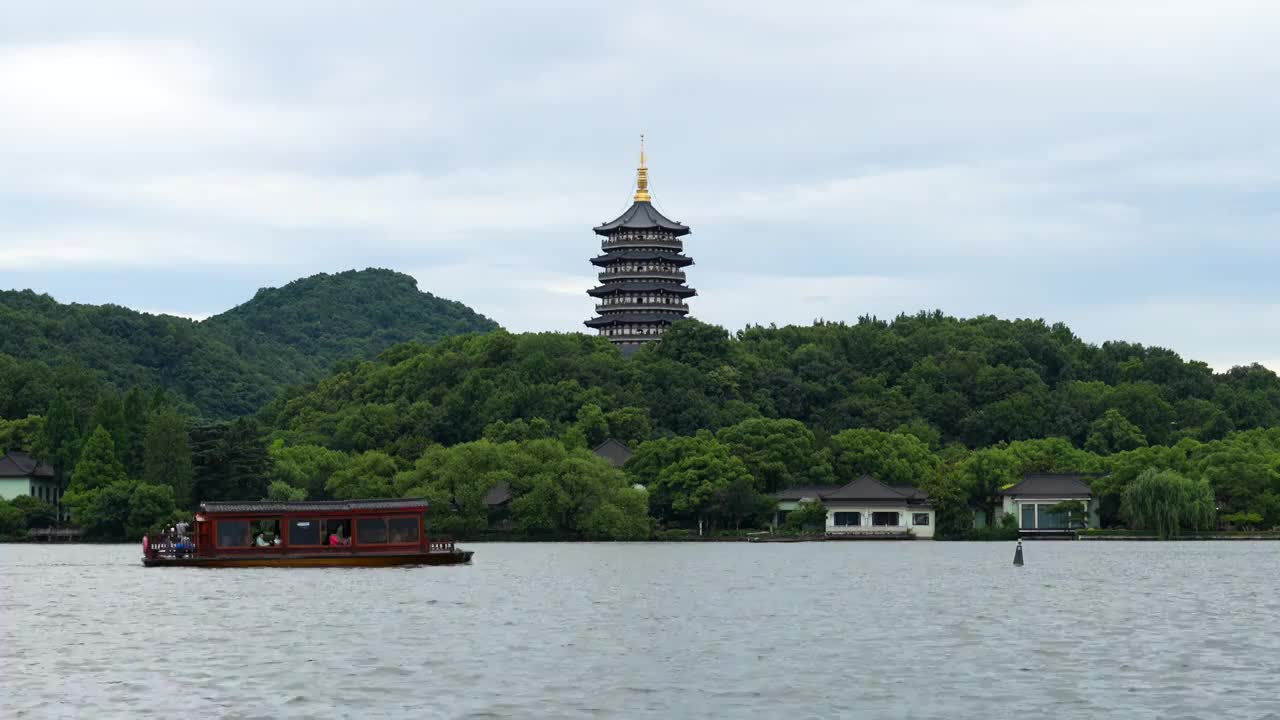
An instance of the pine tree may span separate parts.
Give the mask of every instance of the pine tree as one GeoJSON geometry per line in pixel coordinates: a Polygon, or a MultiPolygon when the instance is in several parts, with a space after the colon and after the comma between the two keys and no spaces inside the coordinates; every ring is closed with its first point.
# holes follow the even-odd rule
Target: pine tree
{"type": "Polygon", "coordinates": [[[59,488],[65,490],[69,483],[72,468],[78,459],[81,440],[78,426],[73,408],[60,390],[55,396],[46,412],[44,427],[37,443],[36,452],[41,459],[52,466],[59,488]]]}
{"type": "Polygon", "coordinates": [[[151,419],[146,432],[142,479],[144,483],[172,487],[174,499],[178,507],[187,507],[191,500],[193,472],[191,443],[185,420],[180,414],[171,408],[164,408],[157,412],[151,419]]]}
{"type": "Polygon", "coordinates": [[[117,455],[115,445],[110,434],[103,426],[98,425],[84,445],[72,476],[71,489],[80,492],[102,488],[119,481],[127,481],[127,474],[117,455]]]}
{"type": "Polygon", "coordinates": [[[139,477],[143,475],[143,470],[148,423],[151,415],[146,395],[141,388],[134,386],[125,397],[123,407],[124,424],[126,437],[122,449],[122,459],[130,476],[139,477]]]}
{"type": "Polygon", "coordinates": [[[93,428],[102,427],[108,432],[112,440],[118,458],[124,461],[124,452],[128,445],[128,429],[126,424],[124,407],[120,397],[114,390],[106,389],[100,393],[88,426],[93,428]]]}

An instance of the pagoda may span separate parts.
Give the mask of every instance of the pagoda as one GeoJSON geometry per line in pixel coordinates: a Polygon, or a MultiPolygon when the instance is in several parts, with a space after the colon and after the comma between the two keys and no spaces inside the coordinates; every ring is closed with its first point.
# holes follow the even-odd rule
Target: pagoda
{"type": "Polygon", "coordinates": [[[591,263],[599,267],[599,286],[587,291],[598,303],[595,308],[597,315],[584,323],[628,353],[647,343],[658,341],[672,323],[689,314],[687,299],[697,292],[686,285],[684,268],[694,263],[683,252],[682,237],[691,232],[687,226],[667,218],[654,207],[648,187],[647,167],[642,135],[640,159],[633,204],[618,218],[594,228],[594,232],[602,237],[602,254],[591,259],[591,263]]]}

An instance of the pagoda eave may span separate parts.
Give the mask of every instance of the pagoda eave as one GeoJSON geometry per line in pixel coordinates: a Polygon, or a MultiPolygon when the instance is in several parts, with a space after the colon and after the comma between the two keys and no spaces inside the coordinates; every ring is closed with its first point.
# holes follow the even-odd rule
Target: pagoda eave
{"type": "Polygon", "coordinates": [[[587,294],[593,297],[600,297],[621,292],[664,292],[681,297],[691,297],[697,294],[695,289],[683,285],[647,282],[624,281],[616,283],[605,284],[588,290],[587,294]]]}
{"type": "Polygon", "coordinates": [[[632,260],[662,260],[680,267],[690,266],[694,264],[693,259],[679,253],[665,250],[624,250],[613,253],[598,256],[589,260],[593,264],[599,266],[606,266],[618,262],[632,260]]]}

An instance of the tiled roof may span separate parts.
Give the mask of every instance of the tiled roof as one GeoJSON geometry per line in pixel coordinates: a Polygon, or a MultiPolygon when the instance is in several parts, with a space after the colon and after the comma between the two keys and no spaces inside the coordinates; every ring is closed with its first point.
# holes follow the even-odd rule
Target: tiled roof
{"type": "Polygon", "coordinates": [[[17,451],[10,451],[0,458],[0,477],[22,478],[20,477],[52,478],[54,474],[53,468],[49,465],[33,458],[27,452],[17,451]]]}
{"type": "Polygon", "coordinates": [[[696,291],[675,281],[667,282],[632,281],[622,281],[624,282],[608,283],[588,290],[588,294],[594,297],[599,297],[618,292],[642,292],[665,291],[683,297],[696,295],[696,291]]]}
{"type": "Polygon", "coordinates": [[[366,510],[407,511],[425,511],[429,506],[427,500],[419,498],[410,499],[386,499],[284,502],[276,501],[214,501],[202,502],[200,506],[202,512],[213,514],[268,513],[286,513],[311,512],[328,514],[347,511],[366,510]]]}
{"type": "Polygon", "coordinates": [[[649,201],[637,201],[620,216],[614,220],[593,228],[597,234],[608,235],[619,229],[650,229],[659,228],[672,231],[675,236],[681,236],[690,233],[689,227],[664,217],[649,201]]]}
{"type": "Polygon", "coordinates": [[[490,507],[498,506],[504,504],[512,499],[510,485],[507,481],[502,481],[491,487],[486,493],[484,500],[485,504],[490,507]]]}
{"type": "Polygon", "coordinates": [[[1025,474],[1023,480],[1015,485],[1001,491],[997,494],[1007,496],[1048,497],[1090,497],[1092,493],[1090,487],[1083,479],[1086,475],[1076,474],[1045,474],[1025,474]]]}
{"type": "Polygon", "coordinates": [[[872,501],[889,500],[906,501],[907,496],[891,487],[877,480],[868,474],[864,474],[862,477],[822,496],[824,500],[859,501],[872,501]]]}
{"type": "Polygon", "coordinates": [[[634,453],[627,445],[615,439],[609,438],[593,449],[593,453],[607,460],[615,467],[622,467],[630,458],[634,453]]]}
{"type": "Polygon", "coordinates": [[[609,314],[595,317],[583,323],[589,327],[602,327],[619,324],[672,323],[683,318],[687,311],[668,311],[664,313],[627,313],[609,314]]]}
{"type": "Polygon", "coordinates": [[[864,475],[858,479],[843,486],[799,486],[779,491],[773,495],[778,501],[798,501],[802,499],[816,499],[824,501],[845,502],[865,502],[873,504],[886,504],[884,503],[919,505],[928,502],[927,492],[912,486],[889,486],[868,475],[864,475]]]}
{"type": "Polygon", "coordinates": [[[777,491],[773,496],[780,501],[798,501],[802,499],[820,499],[823,493],[836,490],[839,486],[798,486],[777,491]]]}
{"type": "Polygon", "coordinates": [[[591,263],[600,266],[605,266],[623,260],[664,260],[680,266],[686,266],[694,264],[692,259],[675,251],[665,250],[622,250],[604,254],[590,259],[591,263]]]}

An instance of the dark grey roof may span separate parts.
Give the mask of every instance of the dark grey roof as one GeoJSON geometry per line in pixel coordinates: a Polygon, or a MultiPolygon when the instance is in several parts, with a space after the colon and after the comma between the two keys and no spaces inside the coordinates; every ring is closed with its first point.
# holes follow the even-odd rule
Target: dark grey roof
{"type": "Polygon", "coordinates": [[[914,501],[928,501],[928,494],[923,490],[914,486],[898,485],[892,485],[891,488],[910,499],[914,501]]]}
{"type": "Polygon", "coordinates": [[[503,481],[496,484],[487,491],[484,500],[485,504],[490,507],[498,506],[509,502],[512,498],[510,483],[503,481]]]}
{"type": "Polygon", "coordinates": [[[588,290],[588,294],[596,297],[618,292],[644,292],[660,290],[684,297],[696,295],[696,290],[675,282],[668,283],[639,281],[625,281],[616,283],[608,283],[588,290]]]}
{"type": "Polygon", "coordinates": [[[907,501],[907,496],[874,478],[868,474],[864,474],[862,477],[822,496],[823,500],[862,501],[870,501],[887,500],[901,502],[907,501]]]}
{"type": "Polygon", "coordinates": [[[1043,474],[1026,474],[1020,482],[1015,485],[1000,491],[997,495],[1008,496],[1049,497],[1063,498],[1078,497],[1090,497],[1092,493],[1089,486],[1083,479],[1087,475],[1075,474],[1043,474]]]}
{"type": "Polygon", "coordinates": [[[661,322],[670,323],[680,320],[687,310],[671,310],[665,314],[627,313],[610,314],[588,320],[584,324],[589,327],[601,327],[615,324],[636,323],[648,323],[661,322]]]}
{"type": "Polygon", "coordinates": [[[660,250],[621,250],[623,251],[612,252],[592,258],[591,263],[600,266],[606,266],[616,261],[635,260],[662,260],[674,263],[678,266],[686,266],[694,264],[693,259],[677,252],[660,250]]]}
{"type": "Polygon", "coordinates": [[[823,493],[830,492],[838,489],[838,486],[798,486],[777,491],[773,496],[780,501],[798,501],[805,498],[814,499],[820,499],[823,493]]]}
{"type": "Polygon", "coordinates": [[[606,440],[591,451],[601,457],[607,460],[615,467],[622,467],[630,458],[634,453],[627,445],[615,439],[610,438],[606,440]]]}
{"type": "Polygon", "coordinates": [[[366,510],[405,511],[425,511],[429,506],[427,500],[420,498],[408,499],[383,499],[285,502],[277,501],[207,501],[200,504],[201,511],[212,514],[227,513],[284,513],[311,512],[328,514],[347,511],[366,510]]]}
{"type": "Polygon", "coordinates": [[[610,235],[620,229],[652,229],[659,228],[671,231],[676,236],[681,236],[689,233],[690,229],[683,224],[670,220],[657,211],[649,201],[635,201],[632,206],[616,219],[594,228],[594,232],[603,235],[610,235]]]}
{"type": "Polygon", "coordinates": [[[17,451],[10,451],[0,458],[0,477],[18,478],[25,477],[44,479],[51,479],[54,474],[53,468],[49,465],[33,458],[27,452],[17,451]]]}

